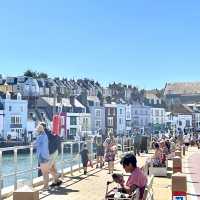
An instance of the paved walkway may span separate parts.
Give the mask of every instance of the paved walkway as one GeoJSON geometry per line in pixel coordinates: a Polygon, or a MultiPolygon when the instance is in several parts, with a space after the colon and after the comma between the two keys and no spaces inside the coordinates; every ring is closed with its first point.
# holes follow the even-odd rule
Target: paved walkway
{"type": "MultiPolygon", "coordinates": [[[[112,180],[111,175],[108,174],[108,170],[104,168],[103,170],[97,169],[91,169],[87,175],[87,176],[83,175],[81,170],[81,175],[79,172],[75,172],[72,176],[67,174],[64,178],[64,183],[59,187],[49,192],[44,192],[40,193],[40,199],[47,200],[103,200],[105,195],[106,187],[106,181],[112,180]]],[[[169,176],[164,178],[156,177],[155,176],[153,186],[154,192],[154,200],[167,200],[171,199],[171,173],[169,170],[169,176]]],[[[143,166],[147,158],[153,154],[144,154],[138,158],[138,166],[143,166]]],[[[118,160],[115,166],[116,172],[125,173],[123,169],[118,160]]],[[[114,183],[111,187],[112,188],[114,187],[114,183]]],[[[10,200],[13,198],[8,198],[10,200]]]]}
{"type": "Polygon", "coordinates": [[[197,149],[197,147],[191,147],[187,153],[186,151],[186,156],[184,160],[183,158],[183,173],[187,175],[188,196],[188,199],[193,200],[200,200],[200,150],[197,149]]]}

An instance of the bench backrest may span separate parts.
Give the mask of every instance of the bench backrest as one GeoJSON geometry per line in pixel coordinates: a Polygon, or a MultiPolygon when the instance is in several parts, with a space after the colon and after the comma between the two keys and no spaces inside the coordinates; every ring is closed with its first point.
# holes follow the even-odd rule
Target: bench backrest
{"type": "Polygon", "coordinates": [[[148,182],[144,192],[143,199],[146,200],[152,200],[148,198],[154,195],[152,193],[151,195],[152,189],[154,176],[152,175],[148,180],[148,182]]]}

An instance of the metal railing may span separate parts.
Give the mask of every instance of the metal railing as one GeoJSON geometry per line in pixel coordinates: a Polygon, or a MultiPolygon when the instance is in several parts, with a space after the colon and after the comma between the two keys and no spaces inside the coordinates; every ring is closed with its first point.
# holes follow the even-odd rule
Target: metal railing
{"type": "MultiPolygon", "coordinates": [[[[38,171],[38,166],[34,166],[33,160],[34,156],[34,148],[33,144],[28,146],[21,146],[4,148],[0,148],[0,200],[2,200],[3,194],[2,195],[2,190],[4,187],[4,179],[8,179],[10,177],[14,177],[14,183],[13,181],[14,189],[15,190],[16,190],[18,186],[18,176],[21,175],[25,174],[30,173],[30,183],[32,187],[33,185],[34,175],[34,171],[38,171]],[[14,168],[13,173],[5,174],[4,175],[2,169],[3,157],[3,153],[10,151],[13,155],[13,161],[14,159],[13,166],[14,168]],[[27,150],[29,151],[30,161],[30,166],[28,169],[24,170],[18,170],[18,154],[19,150],[27,150]]],[[[60,160],[61,164],[61,176],[63,177],[65,172],[64,171],[65,168],[67,168],[66,165],[67,163],[70,167],[70,174],[73,175],[73,170],[74,162],[78,160],[78,170],[80,173],[81,165],[81,161],[80,156],[81,146],[85,143],[87,144],[90,155],[90,159],[93,160],[94,157],[93,144],[91,141],[81,141],[79,142],[62,142],[61,145],[61,159],[57,161],[59,162],[60,160]],[[74,155],[74,148],[73,148],[75,144],[79,146],[76,150],[76,155],[74,155]],[[65,153],[66,149],[67,151],[70,156],[67,160],[65,157],[65,153]],[[65,147],[68,146],[68,149],[65,147]]]]}
{"type": "MultiPolygon", "coordinates": [[[[29,179],[31,186],[33,186],[34,174],[34,172],[38,170],[38,165],[34,166],[33,160],[34,156],[34,148],[33,144],[28,146],[21,146],[4,148],[0,148],[0,200],[2,200],[2,190],[4,187],[3,183],[5,178],[6,179],[10,177],[14,177],[14,180],[13,184],[14,186],[14,190],[16,190],[18,186],[18,176],[23,174],[30,173],[29,179]],[[8,151],[12,151],[13,155],[13,161],[14,159],[13,165],[14,169],[12,173],[8,174],[3,174],[2,168],[3,158],[3,154],[8,151]],[[25,150],[27,149],[29,150],[30,162],[30,166],[28,169],[24,170],[19,170],[18,167],[18,154],[19,150],[25,150]]],[[[78,167],[75,168],[80,172],[81,168],[81,165],[80,152],[83,144],[86,143],[90,154],[90,158],[93,162],[94,158],[94,149],[93,142],[91,141],[76,141],[74,142],[62,142],[61,145],[61,154],[60,159],[56,162],[59,163],[60,161],[60,165],[61,177],[63,177],[66,171],[64,170],[68,168],[67,172],[70,173],[73,177],[73,171],[75,170],[74,166],[75,162],[75,160],[78,167]],[[65,158],[65,151],[67,151],[69,156],[69,158],[65,158]],[[76,152],[74,155],[74,147],[76,144],[76,152]]],[[[116,143],[118,147],[118,151],[121,151],[121,156],[122,156],[126,153],[134,151],[134,147],[133,143],[127,143],[128,140],[133,141],[133,139],[131,138],[125,138],[121,137],[123,138],[116,138],[116,143]]]]}

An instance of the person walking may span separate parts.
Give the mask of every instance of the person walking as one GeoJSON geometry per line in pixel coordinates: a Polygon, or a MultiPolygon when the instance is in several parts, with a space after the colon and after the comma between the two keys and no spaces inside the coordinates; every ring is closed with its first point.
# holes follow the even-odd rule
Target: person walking
{"type": "Polygon", "coordinates": [[[87,167],[89,159],[89,152],[87,148],[87,144],[84,144],[82,151],[80,153],[83,166],[84,170],[84,175],[88,174],[87,173],[87,167]]]}
{"type": "Polygon", "coordinates": [[[37,134],[36,145],[37,154],[38,162],[40,166],[41,171],[43,176],[44,190],[47,190],[49,185],[49,155],[48,142],[48,138],[46,134],[42,125],[40,124],[39,124],[36,129],[37,134]]]}
{"type": "Polygon", "coordinates": [[[140,156],[141,146],[141,139],[142,141],[141,135],[137,132],[135,137],[134,140],[134,153],[135,157],[136,155],[140,156]]]}
{"type": "Polygon", "coordinates": [[[183,139],[184,145],[186,146],[186,150],[187,152],[190,142],[190,135],[186,133],[185,134],[183,137],[183,139]]]}
{"type": "Polygon", "coordinates": [[[100,163],[100,167],[101,169],[103,165],[104,148],[103,149],[102,137],[101,136],[97,136],[96,139],[96,153],[97,163],[96,168],[98,168],[99,166],[98,164],[100,163]]]}
{"type": "Polygon", "coordinates": [[[111,133],[109,133],[108,136],[109,137],[105,139],[107,140],[105,140],[103,145],[105,149],[105,162],[108,162],[108,166],[109,174],[113,173],[114,169],[115,154],[116,154],[117,149],[113,134],[111,133]]]}
{"type": "Polygon", "coordinates": [[[47,127],[46,123],[42,122],[41,124],[43,127],[46,134],[48,138],[48,142],[49,154],[50,154],[49,159],[49,171],[53,178],[53,181],[51,185],[49,186],[53,187],[55,186],[59,186],[63,183],[62,182],[59,178],[59,175],[57,171],[56,165],[56,161],[58,158],[59,152],[61,152],[61,147],[60,138],[57,134],[53,134],[47,127]]]}

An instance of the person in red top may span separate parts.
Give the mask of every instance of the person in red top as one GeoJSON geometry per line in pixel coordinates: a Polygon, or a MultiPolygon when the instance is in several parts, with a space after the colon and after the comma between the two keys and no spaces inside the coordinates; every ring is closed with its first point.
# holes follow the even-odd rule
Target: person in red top
{"type": "Polygon", "coordinates": [[[137,189],[139,189],[139,194],[140,192],[139,199],[139,200],[143,200],[144,191],[147,183],[147,176],[143,173],[141,169],[137,167],[137,162],[136,157],[132,154],[126,154],[122,159],[120,163],[122,164],[124,169],[125,169],[126,173],[131,173],[126,183],[125,183],[123,179],[114,180],[120,184],[122,188],[126,193],[130,194],[136,190],[137,189]]]}

